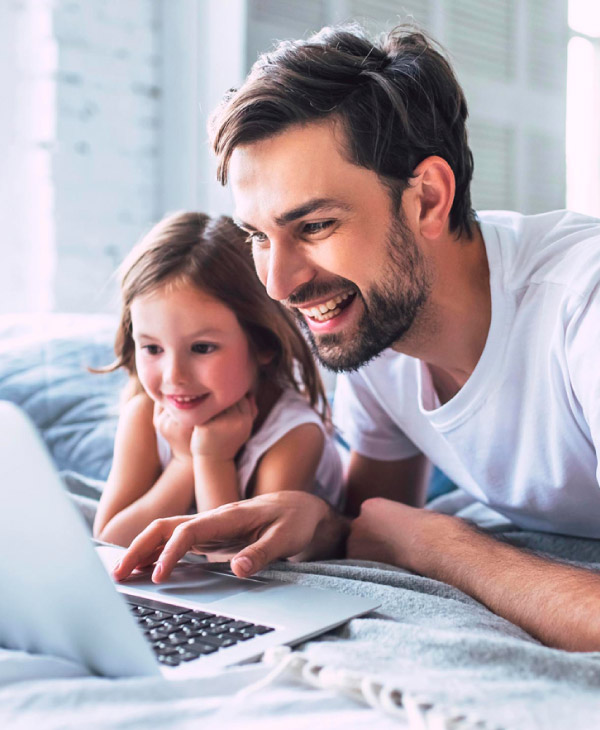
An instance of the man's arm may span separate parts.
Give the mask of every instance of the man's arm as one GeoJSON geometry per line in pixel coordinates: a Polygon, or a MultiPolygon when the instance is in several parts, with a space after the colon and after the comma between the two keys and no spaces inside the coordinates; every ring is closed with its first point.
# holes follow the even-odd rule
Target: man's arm
{"type": "Polygon", "coordinates": [[[497,614],[517,625],[546,645],[573,651],[600,651],[600,576],[590,571],[548,560],[492,538],[458,518],[410,507],[383,499],[372,499],[364,503],[359,517],[354,521],[348,541],[348,557],[381,561],[404,567],[417,573],[452,585],[479,601],[497,614]]]}
{"type": "Polygon", "coordinates": [[[362,503],[368,498],[381,497],[417,507],[425,506],[427,487],[431,471],[429,462],[423,454],[400,460],[386,461],[369,458],[360,454],[355,451],[351,451],[346,483],[346,513],[352,516],[358,515],[362,503]]]}

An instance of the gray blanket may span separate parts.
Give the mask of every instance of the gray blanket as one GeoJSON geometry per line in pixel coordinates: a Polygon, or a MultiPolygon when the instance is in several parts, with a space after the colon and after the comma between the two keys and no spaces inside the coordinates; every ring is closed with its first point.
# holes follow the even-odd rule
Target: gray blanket
{"type": "MultiPolygon", "coordinates": [[[[85,727],[170,728],[200,727],[194,721],[202,720],[202,727],[253,727],[250,717],[263,727],[362,727],[386,728],[397,722],[404,727],[543,729],[575,728],[595,730],[600,724],[600,654],[569,653],[544,647],[517,627],[498,617],[470,597],[444,584],[384,565],[365,562],[332,561],[300,564],[278,563],[264,574],[283,580],[373,597],[382,603],[380,609],[297,649],[315,671],[310,676],[328,686],[328,690],[308,689],[297,676],[283,674],[257,695],[236,703],[234,695],[248,683],[264,677],[267,670],[261,667],[230,670],[212,679],[170,683],[155,679],[110,681],[82,676],[81,670],[36,658],[34,674],[21,670],[28,657],[0,654],[0,727],[28,728],[43,714],[42,728],[79,727],[85,716],[85,727]],[[384,684],[398,708],[405,699],[418,698],[422,713],[417,721],[391,707],[372,710],[356,704],[355,713],[342,697],[348,678],[384,684]],[[451,721],[462,714],[465,720],[451,721]]],[[[497,521],[493,528],[512,542],[598,571],[600,565],[600,541],[518,531],[497,521]]],[[[440,506],[445,511],[478,512],[462,504],[440,506]]],[[[481,514],[481,523],[491,517],[481,514]]]]}

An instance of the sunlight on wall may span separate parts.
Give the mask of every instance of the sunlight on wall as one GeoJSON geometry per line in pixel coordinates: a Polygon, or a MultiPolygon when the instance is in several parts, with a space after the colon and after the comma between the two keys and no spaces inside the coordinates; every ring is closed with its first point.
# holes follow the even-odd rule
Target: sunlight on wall
{"type": "Polygon", "coordinates": [[[588,37],[576,36],[569,41],[568,52],[566,143],[567,173],[567,207],[578,212],[600,217],[600,43],[595,39],[600,37],[600,3],[595,0],[569,0],[569,24],[573,30],[588,37]]]}
{"type": "Polygon", "coordinates": [[[571,29],[576,32],[591,36],[600,37],[600,2],[597,0],[569,0],[568,9],[568,22],[571,29]]]}

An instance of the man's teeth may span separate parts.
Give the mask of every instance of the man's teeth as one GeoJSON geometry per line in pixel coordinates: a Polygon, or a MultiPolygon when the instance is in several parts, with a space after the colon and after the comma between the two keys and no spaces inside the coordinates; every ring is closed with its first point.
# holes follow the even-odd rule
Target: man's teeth
{"type": "Polygon", "coordinates": [[[338,305],[354,294],[354,292],[348,292],[339,295],[318,306],[305,309],[300,308],[300,312],[318,321],[326,321],[338,315],[341,310],[338,305]]]}

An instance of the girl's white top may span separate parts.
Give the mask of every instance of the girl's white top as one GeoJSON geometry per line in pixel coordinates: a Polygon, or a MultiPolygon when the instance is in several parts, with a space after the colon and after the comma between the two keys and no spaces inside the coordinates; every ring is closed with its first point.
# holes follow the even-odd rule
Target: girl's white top
{"type": "MultiPolygon", "coordinates": [[[[323,498],[334,507],[341,507],[343,502],[343,479],[342,460],[333,436],[328,433],[321,419],[303,396],[290,388],[283,391],[260,428],[247,442],[236,460],[241,498],[246,498],[250,480],[262,456],[287,433],[298,426],[308,423],[314,423],[324,435],[324,447],[317,469],[312,493],[323,498]]],[[[161,434],[157,431],[157,445],[160,462],[164,470],[172,456],[170,446],[161,434]]],[[[297,461],[302,461],[303,455],[301,451],[293,456],[297,461]]]]}

